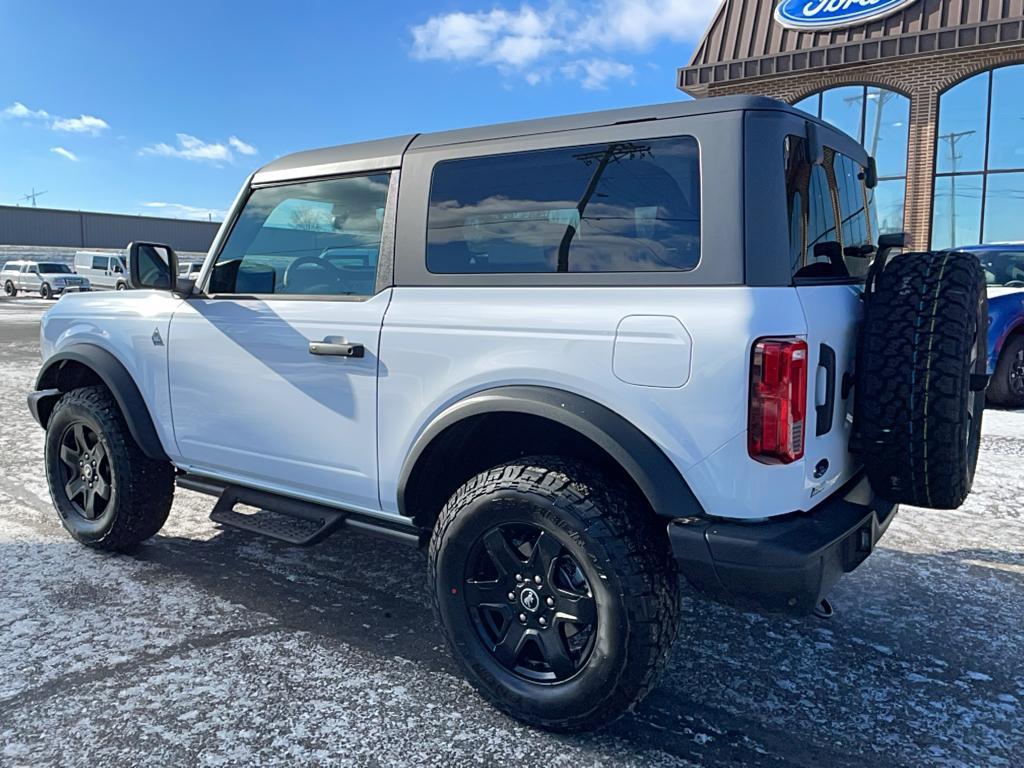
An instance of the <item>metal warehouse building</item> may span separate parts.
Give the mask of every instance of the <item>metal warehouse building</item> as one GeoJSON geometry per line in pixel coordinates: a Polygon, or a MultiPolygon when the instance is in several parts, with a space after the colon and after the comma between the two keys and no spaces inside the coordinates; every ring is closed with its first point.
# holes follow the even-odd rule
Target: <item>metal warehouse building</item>
{"type": "Polygon", "coordinates": [[[678,87],[695,97],[749,92],[779,98],[831,122],[860,140],[876,158],[881,180],[876,193],[881,231],[907,231],[916,250],[1024,238],[1024,0],[724,0],[689,64],[678,71],[678,87]]]}
{"type": "Polygon", "coordinates": [[[134,239],[167,243],[180,252],[207,252],[219,227],[219,223],[152,217],[39,208],[0,206],[0,246],[35,246],[51,248],[77,248],[122,249],[134,239]]]}

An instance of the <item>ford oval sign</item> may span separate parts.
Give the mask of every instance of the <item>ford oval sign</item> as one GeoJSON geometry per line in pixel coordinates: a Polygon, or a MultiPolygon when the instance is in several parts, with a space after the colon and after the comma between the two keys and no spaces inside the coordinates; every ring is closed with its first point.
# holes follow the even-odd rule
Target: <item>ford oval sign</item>
{"type": "Polygon", "coordinates": [[[777,22],[787,28],[802,30],[827,30],[861,24],[891,15],[918,0],[782,0],[776,8],[774,15],[777,22]]]}

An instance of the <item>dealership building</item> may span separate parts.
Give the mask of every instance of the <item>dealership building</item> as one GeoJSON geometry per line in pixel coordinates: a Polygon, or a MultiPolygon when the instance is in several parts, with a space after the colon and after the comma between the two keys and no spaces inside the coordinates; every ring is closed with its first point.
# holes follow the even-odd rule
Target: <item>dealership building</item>
{"type": "Polygon", "coordinates": [[[920,249],[1024,239],[1024,0],[724,0],[688,65],[678,70],[678,88],[695,97],[751,92],[782,99],[837,126],[860,140],[876,158],[880,181],[875,191],[881,231],[908,231],[912,248],[920,249]]]}

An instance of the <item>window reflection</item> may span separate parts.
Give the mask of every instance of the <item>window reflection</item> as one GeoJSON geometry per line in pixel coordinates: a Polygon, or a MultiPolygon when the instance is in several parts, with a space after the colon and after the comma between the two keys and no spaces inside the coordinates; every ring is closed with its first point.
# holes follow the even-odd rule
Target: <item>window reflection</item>
{"type": "Polygon", "coordinates": [[[984,220],[984,241],[989,242],[1017,241],[1021,239],[1024,232],[1021,221],[1024,210],[1024,172],[1020,173],[1010,173],[990,174],[987,181],[984,220]]]}
{"type": "Polygon", "coordinates": [[[865,128],[864,145],[869,153],[876,158],[879,175],[883,177],[898,177],[906,175],[908,133],[910,102],[908,98],[897,93],[879,88],[869,87],[866,94],[864,128],[865,128]]]}
{"type": "Polygon", "coordinates": [[[988,169],[1024,169],[1024,95],[1024,65],[996,69],[992,74],[992,98],[988,169]]]}
{"type": "Polygon", "coordinates": [[[932,248],[969,246],[977,243],[1024,239],[1024,123],[1024,108],[1019,97],[1024,85],[1024,65],[1014,65],[980,73],[956,85],[941,96],[939,103],[939,127],[936,145],[936,169],[932,240],[932,248]]]}
{"type": "Polygon", "coordinates": [[[983,177],[980,173],[974,175],[940,176],[936,178],[933,207],[932,248],[938,250],[978,243],[981,237],[980,228],[983,177]]]}
{"type": "Polygon", "coordinates": [[[870,154],[875,157],[880,181],[875,193],[880,233],[900,232],[904,230],[903,217],[906,182],[910,103],[908,98],[899,93],[875,86],[843,86],[814,94],[798,102],[795,106],[834,125],[862,143],[870,154]]]}
{"type": "Polygon", "coordinates": [[[878,230],[880,234],[895,233],[903,231],[904,225],[904,214],[905,180],[882,180],[873,191],[876,205],[878,221],[878,230]]]}

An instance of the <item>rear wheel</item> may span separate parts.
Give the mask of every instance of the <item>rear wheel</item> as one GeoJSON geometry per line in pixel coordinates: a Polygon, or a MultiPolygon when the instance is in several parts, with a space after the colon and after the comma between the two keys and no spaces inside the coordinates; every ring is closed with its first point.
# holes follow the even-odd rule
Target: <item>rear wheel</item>
{"type": "Polygon", "coordinates": [[[869,296],[862,337],[856,391],[857,425],[867,474],[876,493],[891,501],[929,508],[948,509],[959,507],[971,489],[978,454],[985,394],[987,310],[984,276],[977,258],[965,252],[908,253],[897,257],[880,273],[874,292],[869,296]]]}
{"type": "Polygon", "coordinates": [[[1024,335],[1016,335],[1008,340],[1004,345],[999,357],[987,394],[989,402],[1006,407],[1024,407],[1024,335]]]}
{"type": "Polygon", "coordinates": [[[6,280],[4,286],[4,291],[7,296],[12,297],[17,296],[17,290],[12,281],[6,280]]]}
{"type": "Polygon", "coordinates": [[[532,457],[488,470],[462,486],[447,504],[436,526],[430,549],[430,574],[436,611],[452,651],[470,681],[498,708],[527,723],[556,730],[586,730],[613,720],[635,705],[654,685],[677,630],[678,582],[664,529],[620,487],[606,481],[582,465],[550,457],[532,457]]]}
{"type": "Polygon", "coordinates": [[[155,461],[145,456],[132,437],[115,400],[104,386],[92,386],[72,391],[61,397],[48,421],[45,444],[45,463],[50,493],[64,526],[75,539],[88,546],[108,550],[128,550],[157,533],[167,519],[173,497],[174,479],[172,466],[167,462],[155,461]]]}

